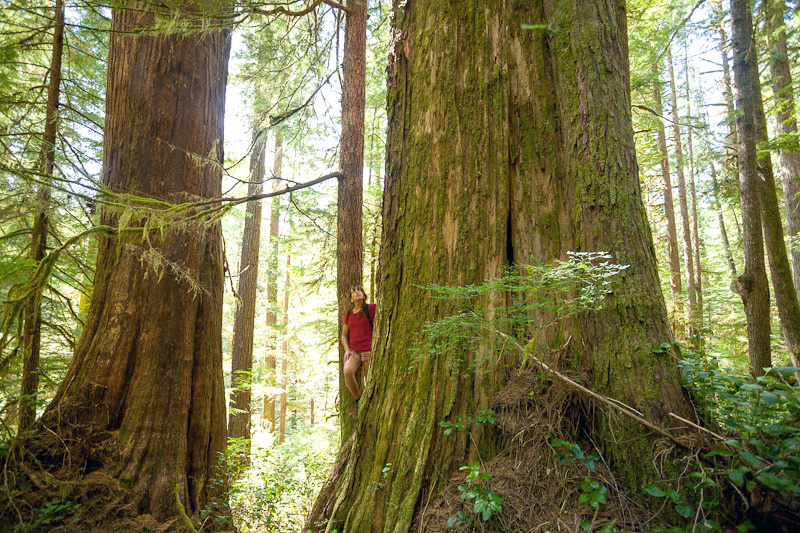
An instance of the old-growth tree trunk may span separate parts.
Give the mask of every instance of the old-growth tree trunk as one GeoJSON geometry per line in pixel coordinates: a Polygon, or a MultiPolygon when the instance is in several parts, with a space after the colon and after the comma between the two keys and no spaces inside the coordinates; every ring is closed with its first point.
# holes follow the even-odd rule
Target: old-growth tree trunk
{"type": "MultiPolygon", "coordinates": [[[[232,355],[232,385],[231,406],[228,427],[228,438],[246,438],[244,457],[249,458],[250,445],[253,354],[256,298],[257,298],[258,264],[262,207],[260,200],[252,200],[247,203],[240,258],[238,284],[238,297],[235,308],[232,355]]],[[[255,129],[250,162],[250,180],[248,186],[248,196],[254,196],[261,193],[265,173],[266,131],[255,129]]]]}
{"type": "MultiPolygon", "coordinates": [[[[275,429],[275,395],[273,391],[276,385],[276,365],[277,335],[276,331],[278,311],[278,247],[280,216],[280,196],[274,196],[271,200],[270,229],[269,247],[270,245],[267,279],[267,295],[268,303],[266,321],[268,338],[265,353],[266,379],[268,386],[265,394],[263,407],[265,424],[269,432],[274,433],[275,429]]],[[[281,134],[276,132],[273,168],[273,177],[280,177],[282,170],[283,151],[281,134]]],[[[281,181],[276,178],[273,184],[273,193],[281,190],[281,181]]]]}
{"type": "MultiPolygon", "coordinates": [[[[767,0],[768,10],[767,14],[768,26],[767,37],[769,45],[769,58],[776,109],[775,115],[778,135],[797,136],[797,128],[791,72],[789,62],[784,19],[784,10],[785,4],[783,0],[767,0]]],[[[788,235],[790,243],[795,291],[800,299],[800,243],[797,236],[800,231],[800,150],[783,146],[779,152],[782,173],[788,235]]]]}
{"type": "MultiPolygon", "coordinates": [[[[342,126],[340,148],[340,167],[344,176],[339,179],[337,216],[337,258],[338,340],[341,336],[343,319],[350,304],[349,286],[362,284],[363,252],[362,229],[365,103],[366,69],[366,35],[367,3],[363,0],[347,0],[346,5],[349,11],[346,16],[344,48],[342,91],[342,126]]],[[[345,384],[343,371],[344,365],[344,352],[341,343],[337,343],[339,356],[340,418],[342,441],[353,431],[352,416],[356,403],[345,384]]]]}
{"type": "MultiPolygon", "coordinates": [[[[558,1],[545,5],[494,0],[477,11],[446,0],[406,2],[395,2],[396,15],[390,59],[388,156],[384,198],[378,318],[372,380],[366,386],[353,436],[342,445],[339,467],[313,508],[307,526],[330,531],[408,531],[417,513],[443,486],[451,473],[471,459],[489,461],[496,446],[489,431],[477,431],[475,443],[463,434],[445,436],[438,422],[486,409],[508,376],[506,366],[519,367],[523,356],[495,357],[491,346],[450,352],[413,361],[412,349],[426,321],[451,314],[455,306],[421,288],[429,284],[466,285],[499,275],[508,264],[558,259],[570,250],[608,250],[617,262],[631,265],[602,312],[587,314],[539,340],[547,349],[566,345],[561,364],[585,373],[587,384],[636,408],[656,423],[665,424],[668,411],[691,416],[672,358],[651,352],[654,345],[672,339],[656,270],[655,255],[641,197],[631,125],[625,14],[621,6],[600,1],[558,1]],[[558,28],[554,31],[524,29],[522,23],[558,28]]],[[[653,437],[623,421],[600,414],[593,424],[580,423],[577,411],[567,414],[598,442],[623,486],[634,486],[656,476],[651,461],[653,437]]],[[[505,294],[484,297],[501,304],[505,294]]]]}
{"type": "Polygon", "coordinates": [[[281,382],[280,411],[280,424],[278,444],[283,444],[285,440],[286,424],[288,381],[288,370],[289,350],[288,331],[287,331],[289,320],[289,291],[290,275],[289,268],[291,265],[291,255],[287,255],[285,281],[283,309],[283,321],[281,352],[281,382]]]}
{"type": "Polygon", "coordinates": [[[747,0],[731,0],[731,13],[733,25],[734,70],[736,79],[738,112],[736,123],[738,142],[738,167],[742,216],[744,255],[744,272],[738,278],[739,291],[744,304],[748,335],[749,361],[753,375],[762,375],[764,367],[771,366],[769,289],[764,261],[764,249],[761,222],[756,154],[757,133],[756,104],[758,81],[757,63],[752,34],[752,17],[747,0]]]}
{"type": "Polygon", "coordinates": [[[679,254],[672,186],[669,165],[669,159],[665,131],[662,118],[663,110],[661,90],[662,90],[659,75],[660,69],[656,63],[652,67],[655,77],[653,88],[657,125],[657,135],[664,194],[664,206],[667,225],[667,231],[670,273],[670,284],[675,317],[683,325],[683,307],[681,301],[682,295],[681,270],[679,254]]]}
{"type": "Polygon", "coordinates": [[[687,283],[687,293],[689,308],[689,320],[690,330],[696,327],[698,323],[695,269],[692,245],[691,229],[692,225],[689,214],[685,176],[683,166],[683,152],[681,138],[679,109],[677,103],[677,87],[674,72],[673,59],[670,46],[667,46],[667,58],[670,80],[672,115],[673,140],[676,162],[676,173],[678,181],[679,206],[681,215],[684,255],[687,283]]]}
{"type": "MultiPolygon", "coordinates": [[[[41,313],[41,291],[37,290],[24,309],[21,343],[23,362],[20,391],[18,432],[23,432],[34,423],[36,416],[36,395],[39,385],[39,368],[42,318],[41,313]]],[[[46,106],[44,130],[40,154],[38,171],[44,176],[52,175],[54,168],[56,135],[57,131],[64,29],[64,0],[56,0],[55,5],[53,32],[53,40],[49,72],[48,95],[46,106]]],[[[30,257],[37,265],[46,255],[51,192],[49,183],[43,182],[38,185],[34,222],[31,235],[30,257]]]]}
{"type": "MultiPolygon", "coordinates": [[[[116,479],[127,496],[109,500],[106,485],[99,489],[106,504],[119,510],[106,515],[105,521],[133,515],[149,514],[161,521],[177,516],[176,500],[189,515],[205,506],[216,489],[210,481],[215,475],[217,458],[226,446],[226,427],[221,345],[223,275],[220,224],[203,224],[151,233],[145,246],[141,234],[100,236],[94,290],[86,325],[65,378],[26,445],[43,464],[61,468],[66,464],[84,477],[101,470],[116,479]],[[151,263],[159,258],[172,266],[158,274],[151,263]]],[[[130,3],[130,9],[114,8],[108,67],[106,123],[103,153],[104,184],[110,191],[176,203],[220,196],[224,102],[230,41],[227,28],[168,35],[148,32],[156,23],[152,4],[130,3]]],[[[113,227],[119,222],[120,212],[104,207],[100,222],[113,227]]],[[[177,8],[167,16],[196,18],[198,6],[190,3],[191,14],[177,8]]],[[[213,11],[201,14],[213,19],[213,11]]]]}

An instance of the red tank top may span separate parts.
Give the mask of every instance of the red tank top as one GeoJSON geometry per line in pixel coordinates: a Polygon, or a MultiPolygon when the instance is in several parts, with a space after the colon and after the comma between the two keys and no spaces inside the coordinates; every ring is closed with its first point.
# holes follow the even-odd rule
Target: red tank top
{"type": "MultiPolygon", "coordinates": [[[[359,313],[346,313],[343,323],[349,326],[349,337],[348,341],[351,349],[357,352],[364,352],[371,351],[372,347],[372,329],[363,308],[359,313]]],[[[368,306],[369,312],[374,324],[374,319],[376,311],[376,304],[373,303],[368,306]]]]}

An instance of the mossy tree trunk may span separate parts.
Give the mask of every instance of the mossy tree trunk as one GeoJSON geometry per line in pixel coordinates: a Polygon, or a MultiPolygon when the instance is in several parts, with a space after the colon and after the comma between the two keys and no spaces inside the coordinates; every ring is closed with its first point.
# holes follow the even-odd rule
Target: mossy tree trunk
{"type": "MultiPolygon", "coordinates": [[[[231,396],[231,409],[228,425],[228,437],[247,439],[245,457],[249,458],[251,427],[251,408],[254,332],[258,274],[258,263],[262,207],[260,200],[252,200],[247,202],[240,257],[238,281],[238,298],[235,305],[232,357],[232,383],[234,389],[231,396]]],[[[265,172],[266,130],[255,130],[250,163],[250,173],[248,187],[248,196],[260,195],[265,172]]]]}
{"type": "Polygon", "coordinates": [[[752,16],[748,2],[744,0],[731,0],[731,12],[733,32],[734,68],[737,90],[737,113],[736,123],[738,158],[737,163],[739,176],[742,217],[744,254],[744,271],[738,278],[739,291],[744,304],[748,335],[749,362],[753,375],[761,375],[764,367],[771,366],[769,289],[764,261],[764,244],[761,225],[761,212],[756,155],[757,133],[756,100],[761,95],[753,93],[759,88],[756,54],[752,33],[752,16]]]}
{"type": "MultiPolygon", "coordinates": [[[[36,291],[24,310],[21,344],[23,359],[20,394],[18,432],[24,432],[34,423],[36,416],[36,396],[39,386],[39,368],[42,318],[41,313],[41,291],[36,291]]],[[[54,168],[55,153],[63,51],[65,6],[62,0],[56,0],[54,8],[53,40],[49,72],[48,93],[45,114],[45,123],[41,146],[38,171],[45,176],[52,175],[54,168]]],[[[36,265],[45,257],[47,248],[47,239],[50,228],[49,217],[51,194],[50,185],[45,181],[38,185],[33,228],[32,227],[30,257],[36,265]]]]}
{"type": "MultiPolygon", "coordinates": [[[[774,178],[774,173],[770,157],[756,157],[757,181],[761,219],[770,272],[770,277],[774,291],[782,332],[787,345],[788,354],[793,366],[800,364],[800,304],[797,297],[785,243],[785,238],[774,178]]],[[[747,117],[753,113],[754,129],[745,131],[739,128],[740,144],[745,143],[756,155],[758,143],[765,143],[768,139],[757,59],[739,61],[735,55],[757,53],[750,14],[750,28],[746,28],[747,22],[740,19],[738,28],[734,17],[734,42],[736,86],[739,92],[739,105],[740,115],[747,117]],[[754,41],[746,49],[747,39],[754,41]]],[[[740,165],[744,164],[740,148],[740,165]]]]}
{"type": "MultiPolygon", "coordinates": [[[[363,275],[363,250],[362,225],[366,74],[366,37],[367,3],[363,0],[347,0],[346,6],[349,11],[346,15],[344,46],[342,93],[342,126],[340,148],[340,167],[344,176],[339,179],[337,217],[337,254],[338,340],[341,336],[342,326],[346,311],[350,307],[349,290],[350,285],[362,285],[363,275]]],[[[345,384],[343,371],[344,365],[344,352],[341,343],[337,341],[339,357],[340,426],[343,440],[352,432],[352,419],[355,401],[345,384]]]]}
{"type": "MultiPolygon", "coordinates": [[[[784,17],[785,2],[781,0],[768,0],[767,8],[768,31],[766,32],[769,45],[769,59],[776,110],[775,115],[778,134],[789,137],[797,135],[797,127],[791,71],[789,62],[785,22],[784,17]]],[[[786,211],[787,231],[790,243],[795,291],[800,299],[800,243],[797,236],[800,231],[800,150],[786,146],[780,149],[779,154],[783,180],[783,188],[786,211]]]]}
{"type": "MultiPolygon", "coordinates": [[[[429,284],[466,285],[500,275],[508,264],[564,258],[567,251],[611,251],[616,262],[631,265],[603,310],[565,323],[555,331],[541,330],[542,351],[567,345],[560,364],[582,374],[587,384],[638,409],[655,423],[666,424],[669,411],[689,417],[691,412],[671,356],[651,352],[654,345],[672,340],[657,274],[654,248],[641,197],[631,124],[625,13],[621,4],[602,1],[558,1],[546,4],[493,1],[478,6],[442,0],[396,3],[389,71],[389,122],[378,306],[373,374],[361,400],[353,437],[343,443],[337,467],[311,512],[307,526],[316,530],[408,532],[416,513],[442,488],[449,475],[472,458],[490,459],[500,445],[490,431],[445,435],[437,423],[489,407],[493,394],[505,383],[508,368],[519,367],[522,356],[507,355],[499,361],[487,340],[479,350],[460,350],[414,361],[412,349],[427,321],[452,314],[454,304],[433,297],[422,287],[429,284]]],[[[602,415],[582,428],[596,439],[623,486],[639,486],[658,477],[651,461],[653,437],[627,422],[602,415]]],[[[485,297],[502,305],[508,295],[494,294],[485,297]]]]}
{"type": "MultiPolygon", "coordinates": [[[[116,503],[119,512],[106,515],[109,521],[125,516],[148,514],[161,521],[180,515],[176,500],[189,515],[205,506],[213,494],[217,460],[226,443],[225,397],[223,381],[221,337],[223,277],[220,225],[213,223],[154,232],[145,243],[140,234],[100,236],[94,290],[85,328],[65,378],[51,404],[33,429],[35,433],[25,444],[44,465],[60,469],[66,464],[83,477],[102,470],[117,480],[128,496],[116,503]],[[59,436],[58,445],[35,447],[54,432],[59,436]],[[172,266],[157,273],[149,258],[159,259],[172,266]]],[[[103,153],[103,183],[110,191],[176,203],[220,196],[225,93],[230,45],[229,31],[218,27],[201,33],[152,34],[156,16],[153,4],[134,2],[113,11],[108,67],[106,122],[103,153]]],[[[180,21],[216,16],[216,3],[200,14],[195,3],[166,14],[180,21]]],[[[114,227],[120,220],[120,211],[104,207],[100,223],[114,227]]]]}

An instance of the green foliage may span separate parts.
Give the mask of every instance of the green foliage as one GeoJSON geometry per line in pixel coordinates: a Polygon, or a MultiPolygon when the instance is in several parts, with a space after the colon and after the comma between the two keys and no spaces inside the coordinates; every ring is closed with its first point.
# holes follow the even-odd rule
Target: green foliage
{"type": "Polygon", "coordinates": [[[447,527],[452,527],[460,521],[468,525],[472,523],[476,517],[483,522],[487,522],[494,513],[502,514],[503,497],[484,486],[483,481],[492,480],[492,475],[487,472],[480,472],[481,464],[478,462],[474,462],[469,465],[463,466],[458,470],[467,472],[465,480],[468,485],[459,485],[458,489],[461,493],[461,500],[474,500],[472,514],[460,510],[456,515],[450,517],[447,522],[447,527]]]}
{"type": "Polygon", "coordinates": [[[79,505],[71,502],[54,499],[44,506],[37,510],[37,520],[31,525],[32,531],[38,528],[58,526],[63,523],[78,510],[79,505]]]}
{"type": "Polygon", "coordinates": [[[455,430],[462,431],[467,428],[468,424],[473,423],[477,425],[492,424],[496,423],[498,419],[497,413],[490,409],[487,409],[479,411],[477,416],[473,417],[469,416],[464,417],[461,415],[457,415],[454,422],[446,421],[440,421],[439,426],[444,428],[444,434],[447,435],[451,434],[454,428],[455,430]]]}
{"type": "MultiPolygon", "coordinates": [[[[533,328],[546,328],[563,319],[581,312],[600,310],[605,296],[611,292],[616,277],[629,266],[611,263],[612,256],[606,252],[567,252],[567,259],[548,264],[537,263],[516,265],[508,268],[502,276],[477,285],[454,287],[435,285],[425,287],[433,292],[435,298],[445,300],[458,308],[455,313],[424,325],[420,338],[412,348],[412,364],[429,357],[454,353],[458,347],[475,347],[488,338],[501,340],[518,333],[517,346],[527,344],[527,337],[533,328]],[[511,294],[511,306],[498,305],[497,301],[487,302],[496,294],[511,294]]],[[[500,353],[510,347],[508,343],[497,342],[500,353]]]]}

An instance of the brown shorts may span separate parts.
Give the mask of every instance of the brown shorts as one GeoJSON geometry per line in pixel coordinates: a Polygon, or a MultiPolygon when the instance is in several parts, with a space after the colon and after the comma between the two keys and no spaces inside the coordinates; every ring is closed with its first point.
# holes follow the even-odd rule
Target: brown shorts
{"type": "Polygon", "coordinates": [[[364,352],[354,352],[360,357],[362,362],[367,363],[369,363],[372,355],[372,351],[368,351],[364,352]]]}

